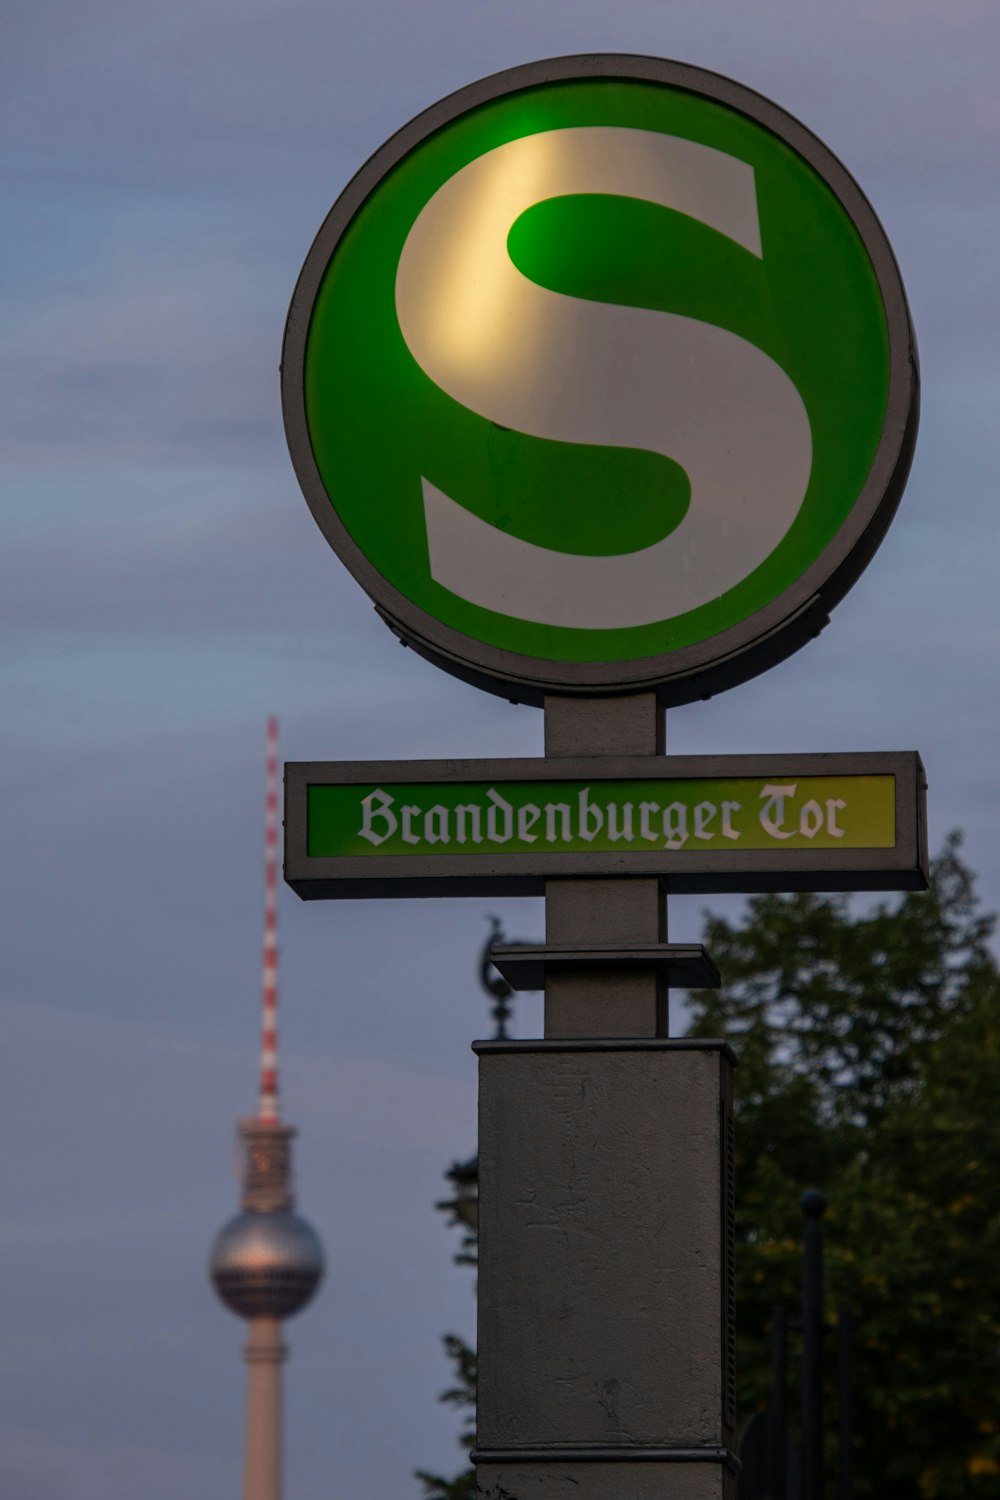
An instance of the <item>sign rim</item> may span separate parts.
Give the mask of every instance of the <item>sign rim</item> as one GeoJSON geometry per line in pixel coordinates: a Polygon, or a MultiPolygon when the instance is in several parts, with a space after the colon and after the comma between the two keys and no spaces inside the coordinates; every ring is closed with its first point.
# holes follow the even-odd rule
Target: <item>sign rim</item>
{"type": "Polygon", "coordinates": [[[293,293],[286,322],[281,359],[281,399],[288,448],[300,487],[322,534],[397,636],[439,667],[490,692],[540,706],[546,694],[605,695],[653,690],[667,706],[688,702],[745,681],[789,656],[826,625],[829,613],[863,572],[884,536],[902,496],[914,450],[919,409],[919,370],[915,336],[900,272],[881,223],[857,182],[835,155],[796,118],[760,94],[724,76],[683,63],[643,55],[602,53],[555,57],[504,70],[474,82],[434,103],[391,136],[356,173],[329,211],[307,255],[293,293]],[[482,104],[549,82],[612,79],[658,83],[711,99],[747,116],[792,148],[823,181],[853,223],[871,262],[889,331],[888,394],[881,435],[865,481],[845,521],[821,553],[797,579],[768,604],[728,629],[675,651],[615,662],[564,662],[512,652],[468,636],[413,603],[383,576],[354,540],[339,515],[320,475],[308,430],[304,388],[306,344],[315,301],[328,266],[342,238],[362,205],[405,156],[439,129],[482,104]]]}

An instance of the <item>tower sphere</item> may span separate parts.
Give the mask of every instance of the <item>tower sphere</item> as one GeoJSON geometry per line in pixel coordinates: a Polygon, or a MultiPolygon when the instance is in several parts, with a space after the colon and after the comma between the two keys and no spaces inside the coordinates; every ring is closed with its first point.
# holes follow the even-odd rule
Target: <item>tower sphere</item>
{"type": "Polygon", "coordinates": [[[220,1298],[232,1311],[245,1318],[268,1316],[284,1319],[299,1311],[310,1301],[323,1275],[323,1251],[316,1233],[304,1219],[289,1210],[266,1212],[247,1210],[233,1218],[219,1233],[210,1256],[210,1277],[220,1298]]]}

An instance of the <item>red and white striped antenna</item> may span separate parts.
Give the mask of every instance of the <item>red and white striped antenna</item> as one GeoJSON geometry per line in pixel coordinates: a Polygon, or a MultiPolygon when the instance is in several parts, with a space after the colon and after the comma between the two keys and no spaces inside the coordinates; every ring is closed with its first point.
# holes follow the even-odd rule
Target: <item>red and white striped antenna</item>
{"type": "Polygon", "coordinates": [[[278,899],[277,840],[278,774],[278,720],[271,715],[267,722],[266,807],[265,820],[265,894],[262,987],[262,1048],[258,1118],[262,1123],[277,1124],[279,1120],[277,1058],[277,903],[278,899]]]}

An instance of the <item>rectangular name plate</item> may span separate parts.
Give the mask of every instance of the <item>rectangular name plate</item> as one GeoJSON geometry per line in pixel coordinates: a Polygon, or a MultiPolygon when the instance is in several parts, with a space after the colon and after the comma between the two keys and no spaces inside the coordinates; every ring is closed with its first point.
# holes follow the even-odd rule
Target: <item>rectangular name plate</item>
{"type": "Polygon", "coordinates": [[[285,880],[303,898],[542,895],[546,878],[659,876],[668,892],[925,889],[927,882],[924,771],[915,752],[795,756],[623,757],[387,762],[289,762],[285,769],[285,880]]]}

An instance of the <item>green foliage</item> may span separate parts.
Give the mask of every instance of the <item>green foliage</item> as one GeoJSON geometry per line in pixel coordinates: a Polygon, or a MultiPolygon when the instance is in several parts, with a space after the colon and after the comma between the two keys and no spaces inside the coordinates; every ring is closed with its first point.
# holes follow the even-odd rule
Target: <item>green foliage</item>
{"type": "MultiPolygon", "coordinates": [[[[739,926],[709,915],[704,941],[726,980],[722,991],[694,994],[691,1034],[725,1036],[737,1049],[738,1371],[743,1420],[768,1403],[772,1309],[779,1303],[794,1309],[799,1294],[802,1190],[820,1186],[830,1201],[825,1227],[829,1323],[841,1302],[855,1314],[855,1494],[886,1500],[965,1500],[997,1493],[1000,1473],[1000,1114],[995,1104],[1000,1056],[1000,975],[988,944],[994,920],[979,913],[972,882],[954,837],[934,865],[932,891],[860,911],[846,896],[753,897],[739,926]]],[[[831,1434],[836,1413],[832,1377],[826,1407],[831,1434]]]]}
{"type": "MultiPolygon", "coordinates": [[[[474,1440],[476,1396],[476,1352],[457,1335],[446,1335],[442,1342],[453,1369],[454,1384],[438,1398],[464,1412],[462,1433],[459,1442],[464,1449],[471,1450],[474,1440]]],[[[468,1467],[451,1479],[417,1470],[416,1476],[423,1486],[424,1500],[476,1500],[475,1469],[468,1467]]]]}
{"type": "MultiPolygon", "coordinates": [[[[478,1155],[466,1161],[453,1163],[444,1176],[453,1195],[434,1206],[447,1217],[448,1228],[458,1228],[462,1236],[458,1250],[453,1256],[454,1264],[476,1266],[478,1261],[478,1155]]],[[[454,1384],[439,1395],[439,1400],[464,1412],[459,1442],[467,1453],[474,1445],[477,1390],[477,1353],[459,1335],[449,1334],[442,1338],[444,1351],[452,1367],[454,1384]]],[[[424,1500],[476,1500],[475,1469],[468,1466],[451,1479],[419,1470],[414,1475],[422,1483],[424,1500]]],[[[494,918],[494,937],[499,930],[499,925],[494,918]]]]}
{"type": "MultiPolygon", "coordinates": [[[[693,994],[691,1035],[727,1037],[740,1055],[736,1079],[738,1226],[738,1384],[743,1422],[769,1401],[772,1309],[782,1303],[794,1314],[800,1294],[803,1189],[821,1187],[830,1202],[825,1220],[827,1321],[832,1331],[837,1305],[849,1305],[855,1318],[855,1500],[985,1500],[1000,1493],[1000,1114],[996,1106],[1000,1061],[1000,973],[989,945],[995,919],[979,912],[971,877],[954,837],[934,864],[931,892],[863,907],[846,896],[753,897],[738,925],[709,914],[704,941],[726,980],[722,991],[693,994]]],[[[464,1412],[462,1447],[472,1446],[476,1392],[474,1351],[453,1335],[444,1340],[455,1382],[441,1398],[464,1412]]],[[[474,1470],[467,1468],[452,1479],[419,1472],[425,1500],[475,1500],[474,1470]]],[[[828,1500],[836,1493],[834,1351],[831,1331],[827,1361],[828,1500]]]]}
{"type": "Polygon", "coordinates": [[[463,1471],[452,1480],[428,1474],[422,1471],[414,1471],[424,1487],[422,1494],[430,1500],[476,1500],[476,1491],[475,1470],[471,1468],[463,1471]]]}

